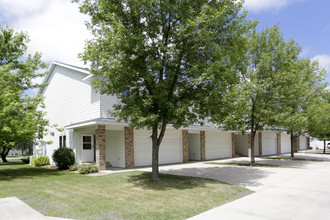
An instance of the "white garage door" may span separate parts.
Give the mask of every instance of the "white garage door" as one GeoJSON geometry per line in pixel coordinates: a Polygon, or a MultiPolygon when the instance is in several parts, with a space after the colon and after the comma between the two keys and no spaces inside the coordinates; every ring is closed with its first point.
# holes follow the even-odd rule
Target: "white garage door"
{"type": "Polygon", "coordinates": [[[306,142],[306,137],[305,136],[301,136],[299,137],[300,145],[300,150],[306,150],[307,148],[306,144],[307,140],[306,142]]]}
{"type": "MultiPolygon", "coordinates": [[[[179,130],[166,130],[165,135],[162,142],[160,146],[159,155],[159,163],[161,164],[182,162],[182,132],[179,130]]],[[[151,136],[152,132],[147,130],[134,130],[134,158],[135,166],[144,166],[152,164],[152,143],[151,136]]]]}
{"type": "Polygon", "coordinates": [[[231,133],[230,132],[210,131],[206,131],[205,134],[205,146],[206,160],[232,157],[231,133]]]}
{"type": "Polygon", "coordinates": [[[277,138],[276,133],[272,132],[263,132],[262,135],[262,154],[265,155],[273,155],[277,153],[277,138]]]}
{"type": "Polygon", "coordinates": [[[291,142],[290,135],[288,134],[281,134],[281,153],[287,153],[291,152],[291,142]]]}

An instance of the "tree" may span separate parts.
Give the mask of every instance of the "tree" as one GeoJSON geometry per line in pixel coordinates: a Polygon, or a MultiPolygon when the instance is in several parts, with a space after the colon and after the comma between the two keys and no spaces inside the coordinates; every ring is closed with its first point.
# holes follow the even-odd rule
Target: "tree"
{"type": "Polygon", "coordinates": [[[26,45],[29,40],[26,33],[14,33],[13,30],[6,27],[0,27],[0,107],[0,151],[2,161],[7,162],[6,157],[8,154],[10,149],[14,148],[16,143],[28,142],[37,138],[41,138],[48,124],[48,121],[43,119],[44,114],[41,110],[37,110],[43,108],[43,100],[41,96],[30,97],[24,94],[25,90],[41,87],[33,82],[34,79],[44,75],[43,73],[36,73],[37,70],[45,68],[46,66],[40,59],[41,56],[38,52],[33,55],[27,55],[25,62],[22,57],[28,47],[26,45]]]}
{"type": "Polygon", "coordinates": [[[308,128],[308,110],[310,106],[314,106],[316,98],[321,96],[326,86],[323,82],[325,73],[324,69],[320,68],[318,62],[307,59],[300,59],[292,64],[290,71],[281,73],[277,81],[281,81],[278,85],[277,91],[279,91],[277,110],[278,113],[274,119],[278,127],[286,131],[290,134],[291,142],[291,158],[294,158],[294,137],[295,137],[307,132],[308,128]]]}
{"type": "MultiPolygon", "coordinates": [[[[328,99],[320,98],[314,102],[308,109],[308,133],[312,136],[324,141],[324,147],[323,152],[325,155],[326,151],[326,141],[330,139],[330,103],[328,99]]],[[[327,96],[329,97],[329,93],[327,96]]]]}
{"type": "Polygon", "coordinates": [[[217,110],[214,111],[213,117],[213,121],[218,122],[227,129],[240,131],[244,134],[247,130],[251,132],[251,150],[249,153],[251,156],[251,163],[255,163],[255,159],[254,146],[256,133],[270,127],[271,129],[274,124],[273,119],[275,115],[274,108],[278,104],[277,100],[278,94],[278,80],[279,75],[288,71],[292,64],[298,57],[300,49],[292,39],[288,42],[284,41],[281,29],[277,25],[273,27],[265,29],[259,33],[254,29],[250,37],[250,47],[246,55],[245,68],[241,68],[241,83],[231,92],[231,113],[221,121],[221,117],[218,117],[217,110]]]}
{"type": "Polygon", "coordinates": [[[159,148],[165,133],[168,124],[172,124],[174,128],[187,126],[191,123],[203,120],[208,112],[202,111],[204,99],[214,87],[214,82],[221,82],[219,90],[226,94],[226,87],[236,80],[237,76],[232,67],[239,59],[239,55],[245,40],[244,35],[249,28],[250,22],[245,20],[245,13],[241,13],[242,4],[229,0],[218,1],[214,0],[161,1],[151,0],[134,1],[130,0],[91,1],[74,0],[80,4],[80,12],[89,15],[91,20],[87,26],[94,35],[94,39],[88,41],[84,52],[81,56],[84,61],[91,63],[91,73],[99,78],[94,80],[94,85],[101,94],[108,94],[117,96],[121,102],[114,106],[113,114],[120,120],[128,122],[130,126],[137,128],[147,128],[152,130],[152,179],[155,181],[159,180],[158,162],[159,148]]]}

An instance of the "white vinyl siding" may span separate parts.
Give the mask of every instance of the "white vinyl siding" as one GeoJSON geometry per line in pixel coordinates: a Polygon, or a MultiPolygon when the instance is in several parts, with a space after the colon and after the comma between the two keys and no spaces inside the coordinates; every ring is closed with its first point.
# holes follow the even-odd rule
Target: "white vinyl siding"
{"type": "Polygon", "coordinates": [[[291,152],[291,141],[290,136],[289,134],[281,133],[281,153],[287,153],[291,152]]]}
{"type": "MultiPolygon", "coordinates": [[[[50,124],[57,124],[57,128],[62,128],[70,124],[97,118],[100,118],[100,95],[94,92],[94,91],[89,80],[83,81],[82,79],[88,75],[71,69],[56,65],[51,73],[51,75],[48,80],[48,84],[44,89],[42,94],[45,98],[45,106],[46,118],[49,119],[50,124]]],[[[73,148],[76,155],[76,162],[80,162],[81,158],[80,151],[81,143],[80,136],[75,136],[70,139],[68,131],[64,134],[53,128],[50,130],[56,134],[54,136],[48,135],[43,139],[46,141],[52,141],[53,143],[47,146],[47,156],[49,156],[51,160],[53,151],[59,147],[59,135],[67,135],[68,147],[73,148]]]]}
{"type": "Polygon", "coordinates": [[[113,110],[113,105],[117,103],[117,98],[115,96],[105,95],[100,95],[100,112],[101,118],[107,118],[112,117],[109,115],[109,111],[113,110]]]}
{"type": "Polygon", "coordinates": [[[206,160],[222,158],[227,158],[232,156],[232,147],[231,134],[230,132],[210,131],[206,131],[205,134],[205,150],[206,160]]]}
{"type": "Polygon", "coordinates": [[[124,131],[122,130],[106,130],[106,161],[111,163],[110,164],[114,167],[125,167],[125,144],[124,131]]]}
{"type": "MultiPolygon", "coordinates": [[[[159,164],[175,163],[182,162],[182,138],[181,131],[177,130],[166,130],[165,135],[159,149],[159,164]]],[[[151,131],[145,130],[134,130],[134,158],[135,166],[144,166],[152,164],[152,148],[151,131]]]]}
{"type": "Polygon", "coordinates": [[[50,120],[50,124],[55,123],[60,127],[62,127],[70,124],[100,117],[100,95],[94,92],[90,81],[81,81],[87,75],[70,69],[59,66],[56,65],[49,80],[49,85],[45,87],[43,94],[45,98],[45,102],[47,115],[45,116],[50,120]]]}
{"type": "Polygon", "coordinates": [[[300,136],[299,138],[300,146],[300,150],[306,150],[307,149],[306,142],[307,144],[306,136],[300,136]]]}
{"type": "Polygon", "coordinates": [[[262,135],[262,154],[265,155],[275,155],[277,152],[277,138],[276,133],[272,132],[263,132],[262,135]]]}

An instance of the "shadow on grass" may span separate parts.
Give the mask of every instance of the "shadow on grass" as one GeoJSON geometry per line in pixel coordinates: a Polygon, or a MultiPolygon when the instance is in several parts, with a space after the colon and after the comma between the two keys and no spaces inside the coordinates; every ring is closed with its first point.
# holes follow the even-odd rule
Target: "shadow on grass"
{"type": "Polygon", "coordinates": [[[64,173],[60,171],[43,168],[39,168],[33,167],[29,165],[25,165],[22,163],[7,162],[9,163],[0,163],[0,182],[3,181],[10,181],[16,179],[27,179],[36,177],[40,177],[57,176],[64,175],[64,173]]]}
{"type": "Polygon", "coordinates": [[[169,190],[176,189],[180,190],[191,189],[197,187],[201,187],[205,186],[205,184],[217,183],[219,182],[213,180],[194,177],[180,176],[176,175],[162,174],[159,175],[160,179],[160,181],[152,181],[152,174],[148,172],[144,172],[140,173],[127,176],[129,177],[128,181],[136,186],[144,189],[159,190],[169,190]]]}
{"type": "Polygon", "coordinates": [[[243,187],[248,186],[260,186],[260,180],[265,178],[275,172],[269,169],[265,170],[263,169],[239,166],[215,166],[213,167],[205,167],[191,168],[173,169],[163,170],[162,173],[172,174],[174,175],[191,176],[210,179],[219,181],[223,183],[227,183],[232,184],[239,185],[243,187]]]}

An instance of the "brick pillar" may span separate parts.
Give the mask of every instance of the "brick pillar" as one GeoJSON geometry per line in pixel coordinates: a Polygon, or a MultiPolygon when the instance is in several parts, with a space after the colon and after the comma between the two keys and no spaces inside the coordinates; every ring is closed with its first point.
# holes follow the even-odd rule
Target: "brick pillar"
{"type": "Polygon", "coordinates": [[[205,151],[205,131],[200,131],[200,141],[201,155],[201,159],[202,161],[206,160],[205,151]]]}
{"type": "Polygon", "coordinates": [[[96,136],[96,165],[97,165],[99,170],[106,170],[106,155],[105,136],[105,126],[103,125],[98,125],[98,129],[97,127],[95,138],[96,136]]]}
{"type": "Polygon", "coordinates": [[[293,136],[293,142],[294,148],[294,152],[297,152],[298,150],[298,141],[299,143],[298,138],[295,134],[295,136],[293,136]]]}
{"type": "Polygon", "coordinates": [[[306,135],[306,147],[308,151],[310,148],[310,137],[307,137],[306,135]]]}
{"type": "Polygon", "coordinates": [[[133,168],[134,166],[134,129],[130,127],[125,127],[125,168],[133,168]]]}
{"type": "Polygon", "coordinates": [[[248,157],[251,157],[251,143],[252,137],[251,139],[251,134],[248,134],[248,157]]]}
{"type": "Polygon", "coordinates": [[[235,133],[233,132],[231,133],[232,147],[232,156],[233,158],[236,157],[235,151],[236,151],[235,147],[236,149],[235,138],[235,133]]]}
{"type": "Polygon", "coordinates": [[[188,130],[182,130],[182,148],[183,152],[182,153],[183,159],[183,163],[187,163],[189,160],[189,145],[188,130]]]}
{"type": "Polygon", "coordinates": [[[277,133],[277,154],[281,154],[281,133],[277,133]]]}
{"type": "Polygon", "coordinates": [[[258,132],[258,140],[259,154],[260,158],[263,154],[262,153],[262,132],[258,132]]]}

